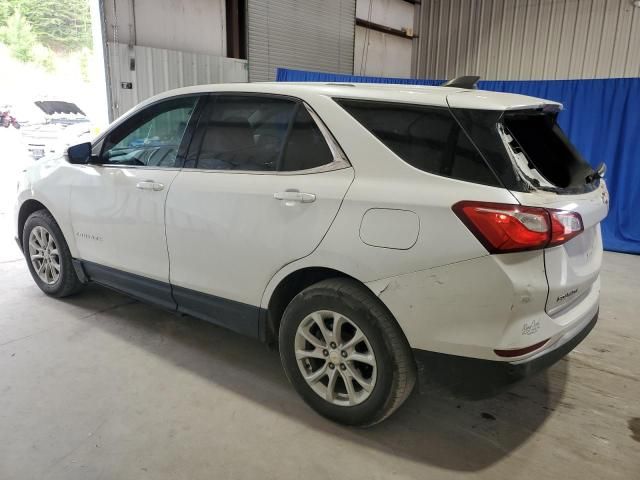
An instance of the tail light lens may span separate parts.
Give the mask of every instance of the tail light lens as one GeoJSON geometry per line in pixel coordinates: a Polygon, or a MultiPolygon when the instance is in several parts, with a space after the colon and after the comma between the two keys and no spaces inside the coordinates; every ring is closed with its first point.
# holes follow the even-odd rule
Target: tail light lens
{"type": "Polygon", "coordinates": [[[580,215],[575,212],[556,210],[548,210],[550,215],[551,223],[552,237],[548,246],[554,246],[559,245],[568,241],[576,236],[584,230],[582,219],[580,215]]]}
{"type": "Polygon", "coordinates": [[[539,249],[562,244],[579,234],[583,229],[582,219],[578,213],[535,207],[485,202],[463,201],[455,204],[452,208],[455,213],[490,253],[504,253],[539,249]]]}

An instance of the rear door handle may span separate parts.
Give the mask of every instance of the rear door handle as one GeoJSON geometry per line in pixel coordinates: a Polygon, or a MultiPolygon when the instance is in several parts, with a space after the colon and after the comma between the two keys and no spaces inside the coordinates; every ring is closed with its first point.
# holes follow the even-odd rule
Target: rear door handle
{"type": "Polygon", "coordinates": [[[146,181],[141,181],[136,184],[136,188],[143,190],[145,190],[160,191],[164,189],[164,184],[150,180],[144,180],[146,181]]]}
{"type": "Polygon", "coordinates": [[[312,203],[317,199],[315,194],[296,191],[285,191],[283,192],[278,192],[274,193],[274,198],[285,202],[285,205],[290,206],[294,205],[296,203],[312,203]]]}

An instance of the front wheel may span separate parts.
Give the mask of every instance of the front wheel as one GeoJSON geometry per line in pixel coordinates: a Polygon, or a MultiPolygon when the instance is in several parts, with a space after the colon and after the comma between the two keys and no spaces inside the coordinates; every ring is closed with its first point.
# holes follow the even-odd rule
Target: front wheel
{"type": "Polygon", "coordinates": [[[359,426],[369,426],[384,420],[400,406],[412,391],[416,376],[415,364],[410,347],[400,328],[386,308],[366,287],[351,279],[337,278],[320,282],[305,289],[292,300],[284,313],[279,334],[279,348],[284,369],[292,385],[308,404],[323,416],[340,423],[359,426]]]}
{"type": "Polygon", "coordinates": [[[82,286],[73,266],[71,254],[63,235],[57,223],[51,214],[45,210],[38,210],[30,215],[24,225],[22,243],[24,252],[30,272],[35,282],[42,291],[48,295],[60,298],[65,297],[77,292],[82,286]]]}

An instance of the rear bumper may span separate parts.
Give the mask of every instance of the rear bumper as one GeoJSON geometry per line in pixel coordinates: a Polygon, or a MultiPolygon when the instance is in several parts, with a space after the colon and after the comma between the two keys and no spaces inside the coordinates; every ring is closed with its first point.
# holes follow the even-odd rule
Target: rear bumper
{"type": "Polygon", "coordinates": [[[587,292],[566,309],[550,317],[545,310],[549,290],[542,253],[536,251],[496,255],[489,255],[439,267],[374,281],[366,284],[389,309],[402,329],[412,348],[451,355],[502,362],[518,362],[536,358],[540,352],[559,347],[575,330],[588,324],[598,311],[600,284],[598,276],[587,292]],[[546,341],[542,349],[512,359],[496,354],[496,350],[520,350],[546,341]]]}
{"type": "Polygon", "coordinates": [[[537,372],[550,366],[566,355],[576,347],[590,332],[594,327],[597,322],[599,314],[599,309],[597,309],[594,315],[585,319],[567,330],[551,344],[547,347],[525,359],[511,362],[508,363],[515,372],[520,372],[525,375],[537,372]]]}
{"type": "Polygon", "coordinates": [[[511,362],[495,361],[463,357],[414,349],[414,355],[418,366],[421,388],[429,389],[434,388],[444,389],[457,396],[474,399],[486,398],[495,395],[510,385],[518,381],[547,369],[565,356],[581,343],[594,327],[598,318],[598,310],[593,317],[568,330],[549,347],[524,360],[511,362]]]}

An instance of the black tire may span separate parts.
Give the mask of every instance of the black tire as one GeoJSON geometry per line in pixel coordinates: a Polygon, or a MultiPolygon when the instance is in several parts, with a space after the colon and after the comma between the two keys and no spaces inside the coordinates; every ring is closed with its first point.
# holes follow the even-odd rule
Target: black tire
{"type": "Polygon", "coordinates": [[[297,295],[290,303],[284,313],[279,333],[279,345],[281,360],[288,379],[307,404],[322,415],[334,421],[348,425],[366,427],[382,421],[394,412],[407,398],[415,385],[416,377],[416,367],[411,349],[403,333],[388,309],[366,287],[354,280],[343,278],[335,278],[322,281],[307,288],[297,295]],[[349,406],[336,405],[326,400],[310,387],[300,371],[295,354],[295,339],[298,326],[309,314],[320,310],[330,310],[345,316],[359,328],[368,340],[376,359],[377,380],[368,397],[361,403],[349,406]]]}
{"type": "Polygon", "coordinates": [[[51,214],[45,210],[38,210],[31,214],[26,221],[23,230],[22,241],[23,251],[32,277],[40,289],[46,294],[53,297],[60,298],[72,295],[78,292],[83,286],[77,275],[72,262],[72,257],[64,237],[57,223],[51,214]],[[45,228],[53,238],[57,246],[60,269],[60,273],[58,279],[52,284],[45,283],[38,275],[31,260],[29,252],[29,237],[33,229],[39,226],[45,228]]]}

